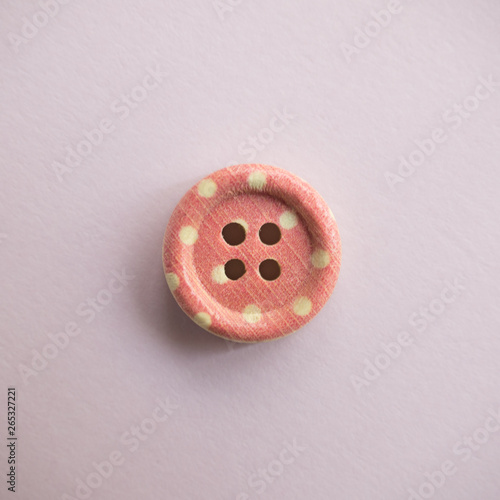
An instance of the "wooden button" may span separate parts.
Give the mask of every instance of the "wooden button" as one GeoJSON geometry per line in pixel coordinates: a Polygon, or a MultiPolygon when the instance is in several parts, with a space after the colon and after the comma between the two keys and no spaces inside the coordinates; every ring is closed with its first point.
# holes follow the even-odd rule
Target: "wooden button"
{"type": "Polygon", "coordinates": [[[285,170],[263,165],[237,165],[220,170],[203,179],[184,196],[174,211],[165,233],[163,249],[163,264],[168,285],[179,305],[196,323],[210,332],[230,340],[242,342],[256,342],[278,338],[296,330],[305,324],[322,308],[333,291],[340,269],[341,247],[337,224],[327,204],[309,184],[285,170]]]}

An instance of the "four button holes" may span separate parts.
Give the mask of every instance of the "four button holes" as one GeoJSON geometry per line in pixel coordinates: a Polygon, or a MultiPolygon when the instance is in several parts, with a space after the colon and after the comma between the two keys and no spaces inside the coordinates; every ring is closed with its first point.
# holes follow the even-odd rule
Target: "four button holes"
{"type": "MultiPolygon", "coordinates": [[[[245,227],[237,222],[233,222],[226,225],[222,230],[222,237],[230,246],[237,246],[244,242],[246,238],[246,232],[245,227]]],[[[281,240],[281,232],[279,227],[273,223],[264,223],[259,230],[259,237],[262,243],[268,246],[276,245],[281,240]]],[[[273,259],[267,259],[259,264],[259,272],[261,277],[267,281],[274,281],[281,275],[281,269],[279,263],[273,259]]],[[[246,271],[245,264],[239,259],[231,259],[224,265],[224,271],[228,279],[235,281],[242,277],[246,271]]]]}

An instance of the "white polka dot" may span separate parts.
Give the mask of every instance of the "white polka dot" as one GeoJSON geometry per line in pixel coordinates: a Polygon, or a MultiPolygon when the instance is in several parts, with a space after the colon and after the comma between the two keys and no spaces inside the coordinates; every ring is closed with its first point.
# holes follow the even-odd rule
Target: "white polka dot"
{"type": "Polygon", "coordinates": [[[217,185],[212,179],[208,178],[203,180],[198,184],[198,192],[200,196],[208,198],[213,196],[217,189],[217,185]]]}
{"type": "Polygon", "coordinates": [[[224,265],[217,265],[212,271],[211,275],[212,279],[215,283],[222,284],[226,283],[229,279],[226,275],[224,265]]]}
{"type": "Polygon", "coordinates": [[[251,188],[259,190],[262,190],[266,184],[266,175],[264,172],[260,171],[254,171],[249,175],[248,179],[248,183],[251,188]]]}
{"type": "Polygon", "coordinates": [[[174,273],[171,272],[166,274],[166,280],[169,287],[172,292],[173,292],[178,288],[180,281],[178,276],[174,273]]]}
{"type": "Polygon", "coordinates": [[[295,227],[297,225],[298,221],[297,215],[293,212],[289,211],[285,211],[280,217],[280,225],[285,229],[291,229],[295,227]]]}
{"type": "Polygon", "coordinates": [[[193,319],[196,324],[205,329],[208,329],[211,325],[212,321],[210,316],[208,313],[204,312],[200,312],[195,315],[193,319]]]}
{"type": "Polygon", "coordinates": [[[244,227],[245,231],[248,231],[249,227],[247,222],[244,219],[240,218],[233,221],[233,222],[237,223],[244,227]]]}
{"type": "Polygon", "coordinates": [[[249,305],[244,309],[243,314],[245,320],[249,323],[256,323],[261,320],[262,316],[261,310],[258,306],[251,304],[253,305],[249,305]]]}
{"type": "Polygon", "coordinates": [[[298,297],[295,301],[293,305],[293,309],[294,313],[300,316],[305,316],[309,314],[312,308],[312,304],[309,298],[308,298],[304,296],[302,297],[298,297]]]}
{"type": "Polygon", "coordinates": [[[324,250],[320,249],[315,251],[314,251],[311,257],[311,261],[314,267],[317,268],[324,268],[328,265],[330,261],[330,257],[329,253],[324,250]]]}
{"type": "Polygon", "coordinates": [[[187,245],[192,245],[196,242],[198,238],[198,233],[197,231],[194,227],[190,226],[183,226],[180,231],[179,236],[182,242],[187,245]]]}

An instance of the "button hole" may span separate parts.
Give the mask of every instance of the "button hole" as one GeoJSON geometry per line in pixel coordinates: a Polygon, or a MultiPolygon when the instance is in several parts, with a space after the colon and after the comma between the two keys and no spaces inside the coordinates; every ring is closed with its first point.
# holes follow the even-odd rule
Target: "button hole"
{"type": "Polygon", "coordinates": [[[222,237],[229,245],[234,246],[240,245],[245,240],[246,236],[246,232],[244,227],[240,224],[236,222],[233,222],[226,225],[222,230],[222,237]]]}
{"type": "Polygon", "coordinates": [[[276,260],[272,259],[265,259],[259,266],[259,271],[260,275],[264,280],[269,281],[273,281],[277,279],[281,274],[281,269],[279,264],[276,260]]]}
{"type": "Polygon", "coordinates": [[[235,281],[239,279],[244,275],[246,271],[245,265],[242,260],[236,259],[231,259],[225,264],[224,268],[225,274],[230,280],[235,281]]]}
{"type": "Polygon", "coordinates": [[[281,232],[279,227],[275,224],[270,222],[262,225],[259,231],[259,237],[262,243],[269,245],[273,245],[279,242],[281,238],[281,232]]]}

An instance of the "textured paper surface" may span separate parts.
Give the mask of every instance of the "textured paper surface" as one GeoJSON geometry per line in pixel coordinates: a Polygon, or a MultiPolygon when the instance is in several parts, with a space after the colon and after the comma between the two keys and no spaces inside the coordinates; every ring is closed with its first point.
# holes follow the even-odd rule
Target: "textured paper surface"
{"type": "Polygon", "coordinates": [[[36,499],[300,499],[393,500],[416,496],[453,500],[497,500],[500,496],[500,436],[492,414],[500,410],[498,220],[500,105],[500,6],[493,0],[422,1],[242,2],[72,1],[58,7],[48,2],[4,0],[0,5],[1,213],[0,232],[1,314],[0,498],[36,499]],[[206,175],[230,164],[251,162],[280,166],[303,178],[320,192],[336,216],[343,244],[342,270],[332,300],[299,332],[278,341],[255,345],[233,345],[200,329],[178,308],[166,285],[161,262],[162,237],[171,212],[187,190],[206,175]],[[17,495],[7,492],[7,386],[17,390],[17,495]]]}

